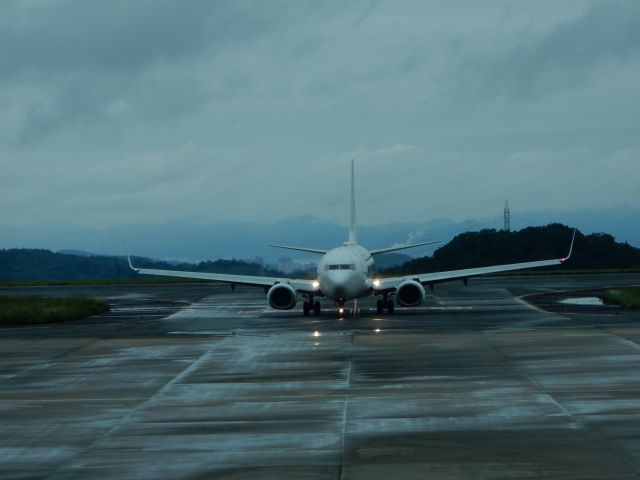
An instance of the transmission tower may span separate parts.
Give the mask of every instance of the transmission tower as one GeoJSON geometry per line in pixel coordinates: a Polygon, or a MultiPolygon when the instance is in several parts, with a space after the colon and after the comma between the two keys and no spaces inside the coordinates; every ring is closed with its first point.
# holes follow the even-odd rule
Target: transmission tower
{"type": "Polygon", "coordinates": [[[504,212],[504,223],[503,230],[507,232],[511,231],[510,230],[510,210],[509,206],[508,201],[505,201],[504,212]]]}

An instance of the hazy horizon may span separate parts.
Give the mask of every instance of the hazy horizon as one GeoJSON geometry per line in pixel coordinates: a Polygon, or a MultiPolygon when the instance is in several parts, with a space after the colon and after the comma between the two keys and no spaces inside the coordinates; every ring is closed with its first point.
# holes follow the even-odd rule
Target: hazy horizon
{"type": "MultiPolygon", "coordinates": [[[[94,228],[63,225],[44,225],[25,227],[4,228],[5,234],[0,239],[0,248],[44,248],[56,251],[69,249],[85,251],[98,254],[123,255],[125,240],[131,254],[169,260],[199,261],[223,258],[235,258],[250,259],[261,256],[271,260],[282,257],[302,258],[308,255],[267,247],[268,244],[285,244],[324,248],[330,248],[340,244],[348,238],[346,222],[331,222],[309,215],[288,217],[268,222],[234,221],[215,223],[201,223],[188,218],[164,223],[133,224],[124,226],[94,228]]],[[[442,218],[420,222],[388,223],[373,225],[360,225],[358,229],[360,243],[369,248],[376,248],[439,239],[441,244],[405,251],[410,256],[425,256],[460,233],[488,228],[501,229],[503,225],[502,216],[497,215],[492,218],[467,220],[458,222],[442,218]]],[[[613,235],[619,242],[625,242],[640,248],[640,232],[636,227],[640,222],[640,208],[623,207],[615,209],[554,212],[512,212],[511,222],[512,230],[519,230],[525,227],[561,223],[577,228],[585,234],[605,232],[613,235]]]]}

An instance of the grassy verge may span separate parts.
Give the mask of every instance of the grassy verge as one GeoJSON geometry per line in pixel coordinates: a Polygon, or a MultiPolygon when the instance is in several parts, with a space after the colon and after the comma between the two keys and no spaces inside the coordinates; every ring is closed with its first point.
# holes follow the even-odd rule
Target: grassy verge
{"type": "Polygon", "coordinates": [[[77,320],[88,316],[105,312],[109,310],[108,302],[104,299],[77,297],[53,298],[29,297],[0,297],[0,325],[32,325],[77,320]]]}
{"type": "Polygon", "coordinates": [[[640,308],[640,287],[630,287],[626,288],[619,288],[606,290],[602,296],[604,303],[607,304],[619,305],[628,308],[640,308]]]}

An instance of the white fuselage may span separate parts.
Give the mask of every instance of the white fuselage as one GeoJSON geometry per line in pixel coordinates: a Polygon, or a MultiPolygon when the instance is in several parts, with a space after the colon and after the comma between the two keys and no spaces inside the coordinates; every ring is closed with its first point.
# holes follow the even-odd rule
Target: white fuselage
{"type": "Polygon", "coordinates": [[[321,290],[326,297],[341,303],[367,295],[371,292],[373,283],[371,276],[374,261],[370,252],[360,245],[345,243],[344,245],[333,249],[324,254],[318,264],[317,272],[321,290]]]}

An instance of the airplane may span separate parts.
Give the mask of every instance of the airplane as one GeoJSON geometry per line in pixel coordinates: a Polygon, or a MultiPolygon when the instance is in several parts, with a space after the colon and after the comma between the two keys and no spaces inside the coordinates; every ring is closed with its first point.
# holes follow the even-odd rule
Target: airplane
{"type": "Polygon", "coordinates": [[[570,258],[576,233],[574,229],[568,256],[561,258],[490,266],[383,278],[374,275],[374,256],[381,254],[436,243],[431,241],[371,250],[359,245],[357,240],[354,161],[351,161],[351,206],[348,240],[341,245],[329,250],[283,245],[269,245],[278,248],[300,251],[322,255],[317,266],[317,277],[313,279],[256,276],[139,268],[132,265],[130,257],[127,253],[129,267],[140,274],[200,279],[230,284],[233,290],[236,284],[264,288],[270,308],[281,310],[289,310],[295,307],[300,296],[303,300],[303,315],[308,316],[312,310],[316,316],[321,314],[321,307],[317,297],[324,297],[334,301],[340,315],[344,314],[346,302],[352,300],[357,306],[357,300],[371,295],[380,297],[376,303],[376,312],[381,315],[385,309],[392,315],[395,310],[394,297],[396,303],[403,307],[416,307],[424,302],[426,295],[425,286],[432,290],[435,284],[458,279],[467,284],[468,278],[486,274],[562,264],[570,258]]]}

